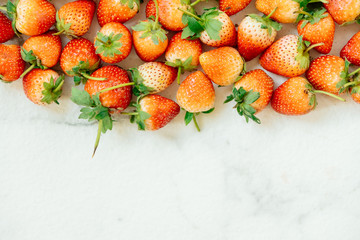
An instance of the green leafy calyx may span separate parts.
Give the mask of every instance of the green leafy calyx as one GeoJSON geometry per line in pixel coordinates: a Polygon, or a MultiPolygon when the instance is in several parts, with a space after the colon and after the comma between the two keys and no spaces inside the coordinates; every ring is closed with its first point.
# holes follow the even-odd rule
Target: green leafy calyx
{"type": "Polygon", "coordinates": [[[99,65],[100,61],[100,59],[98,62],[91,66],[88,60],[84,61],[80,61],[78,65],[74,67],[71,71],[67,71],[67,72],[70,76],[74,76],[74,81],[75,85],[79,85],[81,83],[85,84],[87,80],[87,79],[91,79],[90,75],[96,70],[99,65]]]}
{"type": "Polygon", "coordinates": [[[19,37],[20,37],[20,33],[17,31],[16,27],[17,11],[17,7],[19,0],[18,0],[13,3],[9,0],[8,1],[6,5],[6,9],[8,17],[12,20],[12,28],[15,34],[19,37]]]}
{"type": "Polygon", "coordinates": [[[273,30],[278,31],[279,31],[282,29],[282,25],[279,23],[271,19],[270,20],[270,16],[277,10],[275,9],[274,8],[273,12],[268,15],[269,16],[263,15],[261,18],[259,15],[255,14],[249,14],[248,16],[254,19],[260,23],[261,23],[261,28],[263,29],[267,29],[268,31],[269,36],[271,36],[273,30]]]}
{"type": "Polygon", "coordinates": [[[146,129],[145,120],[149,119],[151,116],[150,114],[144,111],[142,111],[141,106],[139,103],[139,102],[142,97],[139,97],[138,96],[136,104],[135,102],[131,103],[131,105],[130,106],[135,108],[135,111],[131,113],[128,114],[131,115],[130,120],[131,123],[135,123],[138,125],[138,129],[140,130],[144,130],[146,129]]]}
{"type": "Polygon", "coordinates": [[[136,5],[139,9],[140,4],[140,0],[120,0],[120,3],[124,5],[127,5],[129,8],[133,9],[135,7],[135,3],[136,5]]]}
{"type": "Polygon", "coordinates": [[[149,20],[139,22],[138,24],[131,28],[135,31],[143,32],[140,37],[141,38],[145,38],[150,37],[153,42],[155,45],[159,45],[160,41],[165,42],[167,38],[166,34],[168,33],[163,29],[159,23],[155,21],[151,18],[147,19],[149,20]]]}
{"type": "Polygon", "coordinates": [[[48,82],[43,82],[44,90],[42,91],[43,97],[40,102],[44,102],[48,104],[54,102],[57,104],[59,104],[58,100],[61,96],[62,92],[62,87],[64,83],[64,76],[61,76],[57,78],[56,81],[55,81],[52,76],[48,84],[48,82]]]}
{"type": "Polygon", "coordinates": [[[58,31],[59,32],[52,34],[54,35],[58,35],[63,34],[71,38],[77,38],[79,37],[75,35],[73,30],[71,28],[72,23],[67,23],[66,24],[65,19],[60,19],[57,11],[56,16],[56,28],[58,31]]]}
{"type": "Polygon", "coordinates": [[[123,34],[118,34],[114,35],[114,32],[110,33],[110,35],[104,35],[104,34],[100,32],[99,31],[95,40],[96,54],[101,54],[106,57],[113,57],[116,55],[121,55],[122,53],[120,50],[123,44],[120,40],[122,38],[123,34]]]}
{"type": "Polygon", "coordinates": [[[133,88],[133,94],[136,96],[144,96],[150,94],[153,90],[152,88],[147,86],[143,83],[144,81],[143,77],[141,76],[140,71],[136,68],[131,68],[127,71],[129,71],[132,79],[135,84],[133,88]]]}

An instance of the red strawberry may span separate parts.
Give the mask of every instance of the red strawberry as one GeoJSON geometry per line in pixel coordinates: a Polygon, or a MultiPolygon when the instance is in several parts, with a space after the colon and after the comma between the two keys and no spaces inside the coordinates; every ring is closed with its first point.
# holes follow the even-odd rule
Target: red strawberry
{"type": "Polygon", "coordinates": [[[309,50],[314,47],[318,46],[321,44],[310,45],[310,43],[302,40],[302,38],[294,35],[286,35],[278,40],[266,50],[260,58],[260,62],[261,66],[267,70],[276,74],[281,75],[287,77],[293,77],[298,76],[304,73],[309,67],[310,61],[309,50]]]}
{"type": "MultiPolygon", "coordinates": [[[[323,91],[313,90],[312,86],[305,78],[301,77],[293,77],[286,81],[276,89],[271,100],[271,104],[274,110],[279,113],[287,115],[302,115],[306,114],[315,108],[317,104],[316,97],[315,93],[324,93],[323,91]]],[[[342,101],[346,101],[341,98],[331,94],[325,93],[342,101]]]]}
{"type": "Polygon", "coordinates": [[[67,3],[60,8],[57,14],[57,22],[56,27],[59,32],[58,34],[62,33],[69,36],[76,37],[82,36],[87,33],[90,28],[91,24],[94,14],[96,6],[95,2],[92,0],[78,0],[76,1],[67,3]]]}
{"type": "Polygon", "coordinates": [[[62,88],[64,81],[64,76],[61,76],[56,72],[50,69],[43,70],[41,69],[34,69],[28,73],[23,79],[23,85],[24,91],[27,97],[34,103],[40,105],[50,104],[50,103],[54,102],[58,104],[58,100],[62,93],[62,88]]]}
{"type": "Polygon", "coordinates": [[[46,0],[19,0],[15,5],[9,0],[7,4],[7,11],[10,18],[13,19],[13,26],[15,25],[17,30],[21,33],[31,36],[38,35],[42,34],[46,32],[55,24],[56,20],[56,10],[53,4],[46,0]]]}
{"type": "Polygon", "coordinates": [[[345,58],[353,64],[360,66],[360,32],[359,32],[354,35],[342,49],[340,53],[340,56],[345,59],[345,58]]]}
{"type": "Polygon", "coordinates": [[[201,43],[199,39],[192,40],[182,39],[181,36],[181,31],[173,36],[165,53],[166,64],[170,66],[178,68],[178,76],[177,80],[180,85],[180,75],[185,71],[191,71],[195,69],[199,64],[199,57],[202,52],[202,48],[201,43]]]}
{"type": "Polygon", "coordinates": [[[101,27],[108,23],[112,22],[116,22],[123,23],[129,20],[135,16],[139,10],[140,6],[140,1],[138,0],[100,0],[99,5],[97,11],[97,15],[98,21],[101,27]]]}
{"type": "Polygon", "coordinates": [[[176,97],[179,105],[186,111],[185,120],[186,126],[193,120],[198,131],[200,131],[199,127],[196,120],[196,116],[200,113],[209,113],[214,110],[215,100],[215,91],[211,81],[205,74],[200,71],[196,71],[188,76],[181,84],[178,89],[176,97]]]}
{"type": "Polygon", "coordinates": [[[62,48],[61,37],[53,35],[54,31],[49,31],[48,33],[36,36],[31,37],[26,40],[23,45],[23,48],[21,52],[23,60],[31,64],[30,68],[21,75],[23,76],[29,72],[34,67],[43,69],[50,68],[54,66],[58,63],[60,56],[62,48]]]}
{"type": "Polygon", "coordinates": [[[139,98],[137,103],[133,105],[136,109],[135,112],[129,113],[122,113],[131,115],[131,122],[137,122],[139,130],[158,130],[166,125],[179,114],[180,108],[178,104],[171,100],[166,98],[159,95],[148,95],[144,97],[139,98]]]}
{"type": "Polygon", "coordinates": [[[297,30],[299,34],[303,36],[303,40],[308,41],[312,44],[324,43],[325,44],[320,46],[314,47],[317,51],[324,54],[328,54],[331,51],[334,38],[335,28],[335,24],[333,19],[329,13],[325,12],[327,10],[323,9],[317,11],[309,16],[305,15],[304,19],[299,22],[297,26],[297,30]]]}
{"type": "Polygon", "coordinates": [[[132,37],[130,31],[124,25],[120,23],[113,22],[111,23],[105,24],[97,34],[94,44],[96,49],[96,52],[104,62],[111,63],[116,63],[120,62],[129,56],[132,48],[132,37]]]}
{"type": "Polygon", "coordinates": [[[340,25],[345,23],[349,23],[350,22],[355,21],[360,14],[360,1],[358,0],[327,0],[328,3],[324,3],[324,5],[329,13],[330,13],[336,23],[340,25]]]}
{"type": "Polygon", "coordinates": [[[154,0],[149,0],[146,6],[145,15],[146,13],[146,18],[148,18],[152,16],[155,17],[156,15],[156,6],[154,0]]]}
{"type": "Polygon", "coordinates": [[[278,22],[283,23],[295,23],[298,16],[298,11],[300,10],[300,6],[298,2],[299,1],[289,0],[256,0],[255,5],[257,10],[258,10],[266,15],[269,15],[273,10],[277,8],[276,12],[270,17],[273,19],[278,22]]]}
{"type": "Polygon", "coordinates": [[[239,12],[245,8],[250,4],[251,0],[220,0],[219,2],[219,6],[220,10],[224,12],[229,16],[233,15],[239,12]]]}
{"type": "Polygon", "coordinates": [[[24,72],[25,66],[25,62],[22,60],[21,55],[21,50],[20,46],[16,45],[10,45],[0,44],[0,80],[7,82],[11,82],[16,80],[20,78],[20,75],[24,72]]]}
{"type": "Polygon", "coordinates": [[[260,125],[260,120],[254,115],[264,109],[270,102],[273,93],[274,81],[263,70],[257,69],[247,73],[238,81],[235,84],[231,95],[229,95],[224,103],[234,100],[237,104],[233,107],[236,108],[240,116],[244,116],[247,122],[251,119],[260,125]]]}
{"type": "Polygon", "coordinates": [[[180,0],[158,0],[159,4],[159,20],[162,26],[164,26],[167,30],[176,31],[181,31],[186,25],[182,22],[183,12],[178,9],[179,8],[185,10],[189,9],[191,7],[188,5],[184,4],[184,1],[180,0]]]}
{"type": "Polygon", "coordinates": [[[6,16],[6,15],[1,12],[0,13],[0,43],[3,43],[13,38],[15,34],[13,28],[12,30],[11,22],[6,16]]]}
{"type": "Polygon", "coordinates": [[[90,75],[99,65],[100,59],[96,52],[94,45],[88,40],[84,38],[80,38],[78,39],[74,39],[69,42],[64,48],[60,58],[60,65],[63,71],[69,76],[74,77],[74,80],[77,86],[79,84],[82,82],[85,83],[87,79],[94,79],[90,75]]]}
{"type": "Polygon", "coordinates": [[[209,78],[216,84],[223,86],[231,85],[237,81],[244,68],[244,63],[239,53],[235,48],[229,47],[221,47],[201,54],[200,59],[200,63],[204,71],[209,78]]]}
{"type": "Polygon", "coordinates": [[[130,73],[131,73],[132,79],[135,84],[134,90],[134,94],[138,96],[141,94],[152,94],[160,92],[164,90],[172,84],[176,78],[177,72],[175,68],[168,66],[163,63],[159,62],[150,62],[143,64],[136,68],[129,69],[130,73]]]}
{"type": "Polygon", "coordinates": [[[261,17],[255,14],[250,14],[242,20],[239,26],[238,31],[238,48],[239,52],[243,58],[247,61],[249,61],[256,57],[273,43],[277,34],[277,31],[281,30],[282,26],[278,23],[273,21],[269,18],[274,12],[274,11],[268,16],[261,17]]]}
{"type": "Polygon", "coordinates": [[[92,74],[92,77],[105,79],[107,80],[99,81],[88,80],[83,91],[76,88],[72,88],[72,93],[71,100],[75,103],[84,107],[81,111],[79,118],[91,121],[97,120],[99,124],[98,127],[98,131],[93,153],[93,157],[99,144],[101,133],[106,133],[107,130],[112,130],[113,122],[111,115],[112,109],[116,109],[117,112],[123,111],[130,103],[132,94],[129,79],[126,71],[116,66],[107,66],[99,69],[92,74]]]}

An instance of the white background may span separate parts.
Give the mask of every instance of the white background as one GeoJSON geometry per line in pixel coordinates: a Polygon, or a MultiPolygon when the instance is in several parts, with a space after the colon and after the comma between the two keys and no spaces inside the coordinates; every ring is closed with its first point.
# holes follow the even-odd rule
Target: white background
{"type": "MultiPolygon", "coordinates": [[[[140,132],[124,118],[117,118],[113,131],[103,135],[95,159],[90,159],[97,129],[96,124],[77,119],[80,109],[69,100],[73,79],[67,79],[60,106],[55,105],[44,107],[36,106],[24,96],[21,80],[10,84],[0,84],[0,240],[7,240],[76,240],[112,240],[116,239],[137,240],[240,240],[295,240],[299,239],[360,240],[360,174],[359,139],[360,106],[347,97],[346,104],[320,95],[318,108],[309,114],[298,117],[283,116],[276,113],[269,106],[258,115],[263,124],[247,123],[232,109],[232,104],[222,105],[223,101],[231,91],[231,87],[215,88],[217,96],[215,112],[197,117],[203,132],[197,133],[193,125],[184,126],[184,112],[163,129],[155,132],[140,132]]],[[[338,55],[341,48],[360,28],[356,24],[337,28],[332,54],[338,55]]],[[[132,55],[118,65],[125,68],[134,67],[141,64],[133,50],[132,55]]],[[[246,9],[232,18],[235,23],[239,23],[247,13],[257,13],[253,1],[246,9]]],[[[139,14],[125,25],[129,27],[144,17],[145,1],[139,14]]],[[[177,87],[175,83],[161,95],[174,99],[177,87]]],[[[295,25],[287,24],[277,38],[296,31],[295,25]]],[[[92,27],[92,31],[85,36],[92,41],[99,26],[95,16],[92,27]]],[[[259,67],[257,58],[247,64],[249,70],[259,67]]],[[[277,86],[287,79],[271,74],[277,86]]],[[[67,1],[58,0],[54,2],[58,10],[67,1]]],[[[319,56],[313,51],[312,57],[319,56]]]]}

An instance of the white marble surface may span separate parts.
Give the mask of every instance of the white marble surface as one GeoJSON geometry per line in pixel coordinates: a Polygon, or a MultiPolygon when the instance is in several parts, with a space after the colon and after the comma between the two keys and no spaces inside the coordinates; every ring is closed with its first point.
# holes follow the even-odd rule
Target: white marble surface
{"type": "MultiPolygon", "coordinates": [[[[234,112],[230,105],[221,104],[231,88],[216,88],[217,97],[216,110],[211,114],[198,117],[203,132],[197,133],[192,125],[185,127],[183,121],[183,113],[164,129],[156,132],[140,132],[125,119],[118,119],[113,131],[103,136],[95,159],[90,159],[97,126],[77,119],[79,108],[69,101],[70,90],[73,84],[70,79],[66,84],[60,106],[38,107],[24,97],[21,80],[11,84],[0,84],[0,240],[112,240],[116,239],[137,240],[237,240],[241,239],[252,240],[360,240],[360,165],[358,131],[360,116],[360,106],[347,97],[348,102],[344,103],[320,96],[318,108],[310,114],[299,117],[288,117],[277,114],[269,107],[258,115],[263,121],[262,125],[247,124],[234,112]]],[[[359,28],[358,24],[337,29],[333,54],[338,54],[341,48],[359,28]]],[[[247,9],[232,19],[238,23],[246,13],[255,12],[254,1],[247,9]]],[[[134,55],[119,65],[126,68],[139,64],[134,55]]],[[[174,98],[176,84],[161,95],[174,98]]],[[[294,25],[287,25],[279,36],[293,32],[294,25]]],[[[99,28],[95,18],[92,32],[86,36],[93,40],[94,33],[99,28]]],[[[277,86],[286,79],[272,74],[277,86]]],[[[248,64],[249,69],[257,68],[257,58],[248,64]]],[[[140,19],[140,15],[125,25],[130,26],[140,19]]],[[[56,0],[55,4],[58,9],[65,1],[56,0]]]]}

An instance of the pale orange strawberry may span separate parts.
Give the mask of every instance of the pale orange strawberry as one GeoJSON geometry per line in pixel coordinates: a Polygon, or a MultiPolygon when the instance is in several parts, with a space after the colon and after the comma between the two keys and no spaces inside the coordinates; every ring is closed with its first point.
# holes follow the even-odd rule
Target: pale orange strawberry
{"type": "Polygon", "coordinates": [[[23,88],[25,93],[29,100],[36,104],[41,105],[49,104],[53,102],[59,104],[58,101],[62,93],[62,88],[64,81],[64,76],[61,76],[56,72],[50,69],[43,70],[41,69],[34,69],[27,74],[23,79],[23,88]]]}
{"type": "Polygon", "coordinates": [[[179,8],[185,10],[187,10],[191,7],[182,3],[184,2],[181,0],[158,0],[159,8],[159,22],[160,22],[162,26],[168,30],[175,31],[180,31],[186,26],[182,21],[183,12],[178,9],[179,8]]]}
{"type": "Polygon", "coordinates": [[[153,0],[149,0],[146,6],[145,15],[146,13],[146,18],[148,18],[152,16],[155,17],[156,15],[156,6],[154,1],[153,0]]]}
{"type": "Polygon", "coordinates": [[[119,0],[100,0],[99,3],[97,11],[97,16],[99,24],[101,27],[108,23],[112,22],[116,22],[123,23],[129,20],[135,16],[138,12],[140,7],[140,1],[138,0],[125,0],[127,1],[119,0]]]}
{"type": "Polygon", "coordinates": [[[330,13],[336,23],[340,25],[345,23],[349,23],[350,22],[355,21],[360,14],[360,1],[358,0],[327,0],[328,3],[324,3],[324,5],[329,13],[330,13]]]}
{"type": "Polygon", "coordinates": [[[95,38],[94,45],[97,53],[104,62],[109,63],[116,63],[120,62],[129,56],[132,48],[132,37],[130,32],[127,27],[120,23],[113,22],[104,25],[97,34],[95,38]]]}
{"type": "Polygon", "coordinates": [[[249,61],[256,57],[273,43],[277,34],[277,31],[281,30],[282,25],[269,19],[271,15],[267,16],[261,17],[255,14],[250,14],[242,20],[239,26],[238,31],[237,40],[238,46],[238,50],[242,57],[247,61],[249,61]]]}
{"type": "Polygon", "coordinates": [[[225,86],[230,85],[236,82],[244,68],[244,63],[239,53],[235,48],[229,47],[220,47],[222,48],[215,49],[204,53],[200,55],[200,63],[204,71],[209,78],[216,84],[221,86],[225,86]]]}
{"type": "Polygon", "coordinates": [[[350,62],[355,65],[360,66],[360,32],[358,32],[349,40],[345,46],[341,49],[340,56],[345,59],[345,58],[350,62]]]}
{"type": "Polygon", "coordinates": [[[317,51],[324,54],[328,54],[331,51],[333,43],[335,30],[335,24],[333,19],[329,13],[325,12],[325,8],[324,10],[320,10],[315,20],[313,16],[312,17],[313,20],[302,20],[298,23],[297,28],[298,33],[303,36],[303,40],[308,41],[312,44],[324,43],[325,44],[320,46],[314,47],[317,51]]]}
{"type": "Polygon", "coordinates": [[[257,9],[258,10],[266,15],[268,15],[276,8],[277,8],[275,12],[271,17],[273,19],[278,22],[283,23],[295,23],[298,16],[298,11],[300,10],[300,6],[298,2],[291,0],[256,0],[255,5],[257,9]]]}
{"type": "Polygon", "coordinates": [[[193,120],[198,131],[200,131],[199,127],[196,120],[196,115],[199,113],[207,113],[211,112],[214,108],[215,102],[215,91],[211,81],[205,74],[200,71],[196,71],[188,76],[181,84],[178,89],[176,97],[179,105],[186,111],[185,120],[186,126],[193,120]]]}
{"type": "Polygon", "coordinates": [[[91,24],[95,11],[96,5],[93,0],[75,0],[77,1],[67,3],[60,8],[57,14],[57,23],[56,25],[58,32],[70,36],[77,37],[82,36],[87,33],[90,28],[91,24]]]}
{"type": "Polygon", "coordinates": [[[245,8],[250,4],[251,0],[220,0],[219,3],[219,9],[224,12],[229,16],[233,15],[239,12],[245,8]]]}
{"type": "Polygon", "coordinates": [[[181,37],[182,33],[180,32],[175,34],[171,40],[166,50],[165,54],[166,64],[170,66],[178,68],[178,84],[180,84],[180,75],[185,71],[191,71],[195,69],[199,64],[199,57],[202,52],[202,48],[201,43],[199,39],[192,40],[182,39],[181,37]]]}
{"type": "Polygon", "coordinates": [[[15,34],[13,29],[12,28],[11,22],[7,17],[6,15],[1,12],[0,13],[0,43],[3,43],[13,38],[15,34]]]}
{"type": "Polygon", "coordinates": [[[11,82],[16,80],[19,79],[25,68],[25,63],[21,57],[21,50],[20,46],[16,45],[10,45],[0,44],[0,80],[7,82],[11,82]]]}

